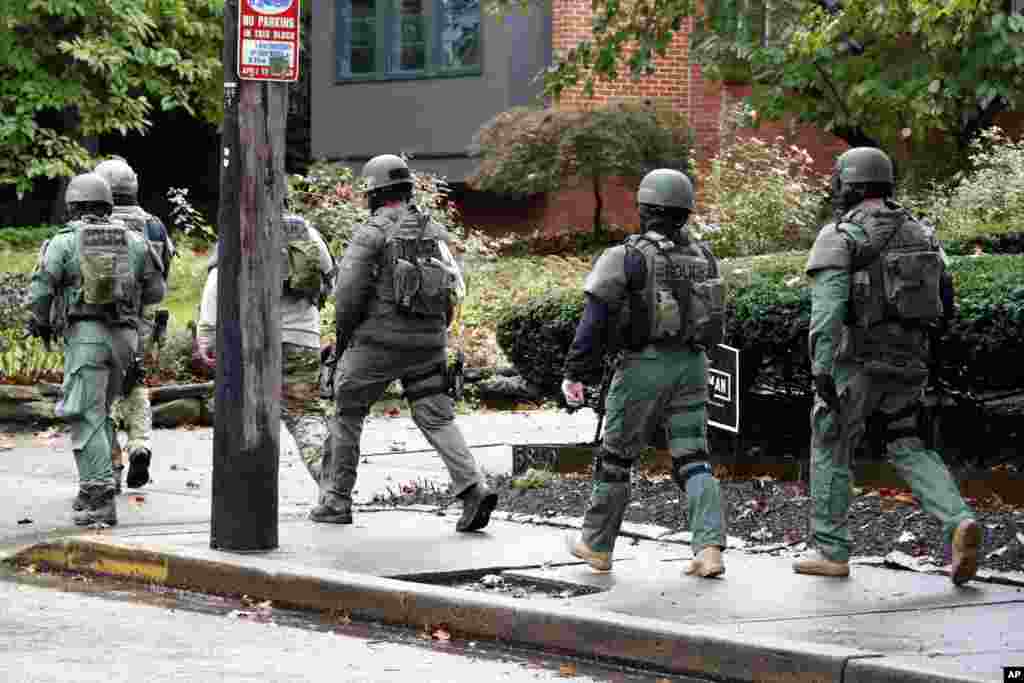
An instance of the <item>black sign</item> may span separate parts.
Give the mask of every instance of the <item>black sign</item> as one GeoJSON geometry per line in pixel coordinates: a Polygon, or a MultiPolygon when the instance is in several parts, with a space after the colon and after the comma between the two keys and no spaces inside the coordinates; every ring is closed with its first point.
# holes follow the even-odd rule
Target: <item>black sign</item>
{"type": "Polygon", "coordinates": [[[734,433],[739,433],[739,397],[738,392],[739,370],[739,349],[720,344],[708,351],[709,366],[708,377],[709,390],[708,407],[708,425],[734,433]]]}

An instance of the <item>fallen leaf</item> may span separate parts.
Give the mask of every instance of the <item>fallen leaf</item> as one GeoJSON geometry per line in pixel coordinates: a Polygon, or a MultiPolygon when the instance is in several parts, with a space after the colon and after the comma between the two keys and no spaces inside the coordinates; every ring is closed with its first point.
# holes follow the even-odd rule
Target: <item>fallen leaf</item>
{"type": "Polygon", "coordinates": [[[892,496],[892,500],[897,503],[910,504],[915,504],[916,501],[912,494],[906,493],[900,493],[892,496]]]}
{"type": "Polygon", "coordinates": [[[386,416],[391,417],[396,417],[400,416],[401,412],[398,408],[394,407],[390,407],[384,411],[386,416]]]}
{"type": "Polygon", "coordinates": [[[559,665],[559,675],[563,677],[572,677],[576,676],[577,672],[576,664],[573,662],[566,662],[559,665]]]}
{"type": "Polygon", "coordinates": [[[431,634],[432,638],[438,640],[445,641],[449,641],[451,638],[451,634],[444,625],[439,625],[431,634]]]}
{"type": "Polygon", "coordinates": [[[29,518],[23,518],[17,520],[17,524],[22,525],[28,524],[32,524],[33,520],[29,518]]]}
{"type": "Polygon", "coordinates": [[[38,568],[36,564],[30,564],[25,568],[25,572],[29,574],[35,574],[38,572],[38,568]]]}

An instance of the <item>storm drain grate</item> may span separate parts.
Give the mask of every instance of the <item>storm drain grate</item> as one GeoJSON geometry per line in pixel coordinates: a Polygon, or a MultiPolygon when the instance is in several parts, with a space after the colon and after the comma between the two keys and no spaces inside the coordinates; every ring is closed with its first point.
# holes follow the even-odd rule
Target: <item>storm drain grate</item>
{"type": "Polygon", "coordinates": [[[527,569],[536,569],[540,567],[518,567],[514,569],[508,568],[494,568],[451,572],[397,576],[391,578],[418,583],[451,587],[480,593],[497,594],[520,599],[569,599],[602,592],[608,589],[563,581],[530,577],[518,575],[511,572],[527,569]]]}

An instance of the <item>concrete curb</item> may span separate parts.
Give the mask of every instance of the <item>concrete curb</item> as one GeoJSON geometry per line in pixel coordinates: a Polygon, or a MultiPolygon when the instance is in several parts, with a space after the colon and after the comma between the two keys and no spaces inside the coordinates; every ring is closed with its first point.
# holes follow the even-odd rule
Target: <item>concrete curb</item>
{"type": "Polygon", "coordinates": [[[171,550],[94,536],[79,536],[36,544],[12,555],[7,562],[98,574],[204,592],[248,596],[301,608],[340,611],[356,618],[418,628],[445,624],[454,635],[469,638],[484,638],[549,650],[555,649],[581,656],[613,659],[668,672],[755,683],[842,683],[848,662],[882,655],[843,647],[730,634],[723,628],[704,628],[589,609],[526,602],[503,596],[484,596],[447,587],[420,584],[336,570],[311,570],[251,555],[182,548],[171,550]]]}

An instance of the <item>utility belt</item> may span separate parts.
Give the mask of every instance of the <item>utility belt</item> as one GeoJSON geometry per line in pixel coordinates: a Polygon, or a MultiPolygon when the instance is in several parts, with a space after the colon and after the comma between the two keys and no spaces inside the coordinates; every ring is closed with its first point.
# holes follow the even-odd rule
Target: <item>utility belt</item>
{"type": "Polygon", "coordinates": [[[683,340],[680,338],[670,338],[648,343],[635,352],[646,353],[657,352],[680,351],[699,351],[704,350],[703,345],[697,343],[693,340],[683,340]]]}

